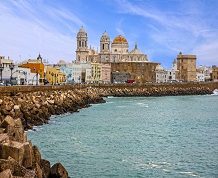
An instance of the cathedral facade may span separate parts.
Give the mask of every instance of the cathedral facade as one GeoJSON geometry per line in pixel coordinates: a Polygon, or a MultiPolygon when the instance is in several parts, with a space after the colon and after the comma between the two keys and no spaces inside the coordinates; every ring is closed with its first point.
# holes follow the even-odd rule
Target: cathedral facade
{"type": "Polygon", "coordinates": [[[86,32],[82,26],[77,34],[77,41],[76,58],[76,62],[91,62],[104,63],[125,62],[149,62],[148,58],[147,60],[147,55],[142,53],[138,48],[136,44],[135,47],[132,51],[129,51],[129,47],[128,42],[124,37],[120,35],[114,38],[114,39],[111,44],[111,42],[110,38],[106,32],[106,31],[103,33],[100,39],[100,51],[96,50],[94,50],[90,45],[90,48],[88,48],[88,36],[86,32]]]}

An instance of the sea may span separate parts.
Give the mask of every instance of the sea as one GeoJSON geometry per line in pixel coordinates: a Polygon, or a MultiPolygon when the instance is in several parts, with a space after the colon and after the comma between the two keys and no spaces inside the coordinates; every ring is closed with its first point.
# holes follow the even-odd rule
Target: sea
{"type": "Polygon", "coordinates": [[[151,97],[105,97],[106,103],[100,104],[95,104],[88,108],[84,108],[75,113],[53,116],[48,124],[36,127],[32,130],[28,131],[27,135],[34,145],[37,145],[41,153],[42,158],[49,160],[53,166],[56,162],[61,162],[68,172],[71,178],[157,178],[189,178],[193,177],[206,178],[218,178],[218,94],[211,95],[177,96],[151,97]]]}

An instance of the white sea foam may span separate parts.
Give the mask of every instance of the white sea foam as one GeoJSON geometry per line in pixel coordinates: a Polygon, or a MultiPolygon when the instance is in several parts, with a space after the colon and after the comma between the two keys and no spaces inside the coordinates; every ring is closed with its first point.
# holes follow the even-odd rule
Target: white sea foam
{"type": "Polygon", "coordinates": [[[147,109],[148,105],[144,103],[139,103],[141,102],[135,104],[142,107],[146,107],[147,109]]]}
{"type": "Polygon", "coordinates": [[[196,177],[198,176],[192,172],[177,172],[177,173],[191,176],[196,177]]]}
{"type": "Polygon", "coordinates": [[[216,89],[214,90],[212,95],[218,95],[218,89],[216,89]]]}

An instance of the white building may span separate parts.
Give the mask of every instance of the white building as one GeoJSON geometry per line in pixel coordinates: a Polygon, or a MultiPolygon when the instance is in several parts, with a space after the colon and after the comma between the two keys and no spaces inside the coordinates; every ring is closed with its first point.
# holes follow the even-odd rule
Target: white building
{"type": "Polygon", "coordinates": [[[200,65],[200,67],[199,65],[196,69],[197,71],[196,76],[196,80],[199,81],[210,81],[211,79],[212,68],[210,67],[200,65]]]}
{"type": "Polygon", "coordinates": [[[176,82],[177,80],[177,76],[178,72],[177,67],[177,63],[175,59],[172,64],[172,68],[168,70],[164,70],[160,64],[156,66],[156,81],[157,83],[172,82],[176,82]]]}
{"type": "Polygon", "coordinates": [[[163,69],[163,68],[159,63],[156,67],[155,72],[156,70],[156,82],[159,83],[163,83],[167,82],[167,71],[163,69]]]}
{"type": "Polygon", "coordinates": [[[13,76],[15,71],[15,67],[16,67],[13,62],[13,60],[9,59],[9,56],[8,59],[4,59],[6,58],[4,56],[0,56],[0,62],[2,69],[0,76],[0,80],[2,80],[1,82],[5,84],[10,84],[8,83],[14,82],[13,76]]]}
{"type": "MultiPolygon", "coordinates": [[[[24,68],[19,67],[15,68],[16,72],[15,72],[14,76],[16,79],[18,85],[35,85],[37,84],[37,80],[36,73],[31,73],[29,68],[24,68]]],[[[38,84],[40,83],[39,80],[39,76],[38,79],[38,84]]]]}
{"type": "Polygon", "coordinates": [[[172,68],[168,70],[167,71],[167,82],[174,82],[178,80],[177,77],[177,73],[178,75],[179,70],[177,70],[177,63],[176,59],[175,59],[172,64],[172,68]]]}
{"type": "Polygon", "coordinates": [[[72,77],[73,83],[81,83],[82,79],[82,67],[81,63],[77,63],[75,62],[73,63],[72,64],[72,77]]]}

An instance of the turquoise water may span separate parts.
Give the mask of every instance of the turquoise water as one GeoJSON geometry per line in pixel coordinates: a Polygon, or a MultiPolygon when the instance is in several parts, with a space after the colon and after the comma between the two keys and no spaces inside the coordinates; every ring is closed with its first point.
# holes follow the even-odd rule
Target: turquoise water
{"type": "Polygon", "coordinates": [[[36,131],[28,131],[28,139],[32,140],[33,144],[38,146],[41,152],[43,158],[47,159],[53,164],[60,161],[68,171],[69,175],[76,178],[114,177],[129,178],[152,177],[206,177],[218,177],[218,95],[205,95],[203,96],[183,96],[161,97],[112,97],[106,98],[107,103],[94,105],[88,108],[82,109],[77,113],[63,115],[54,117],[50,120],[50,124],[36,127],[36,131]]]}

